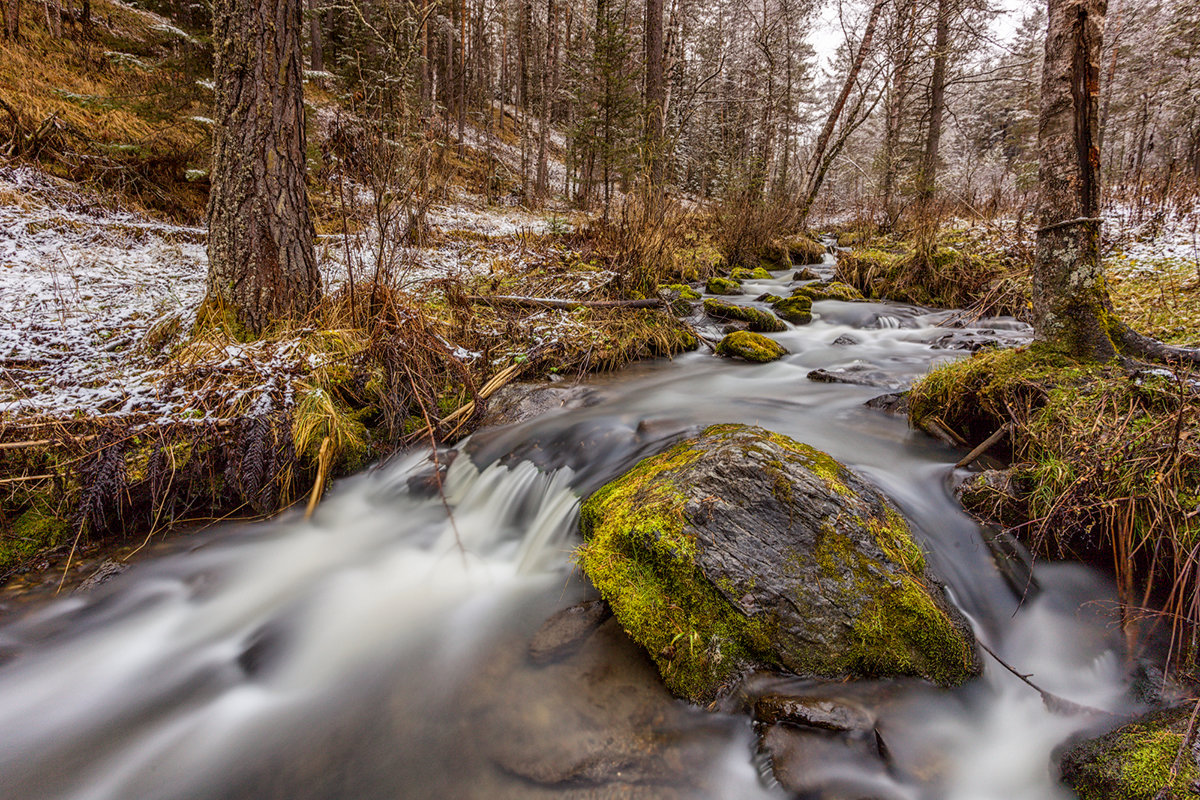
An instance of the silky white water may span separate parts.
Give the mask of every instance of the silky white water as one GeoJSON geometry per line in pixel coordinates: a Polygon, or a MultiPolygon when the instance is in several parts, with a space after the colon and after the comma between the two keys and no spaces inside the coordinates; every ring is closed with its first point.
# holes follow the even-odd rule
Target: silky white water
{"type": "MultiPolygon", "coordinates": [[[[589,405],[476,435],[451,464],[443,498],[411,492],[407,479],[430,468],[426,454],[416,453],[340,483],[309,522],[292,516],[197,537],[195,549],[142,563],[98,592],[49,603],[0,630],[0,797],[20,798],[717,797],[784,797],[756,753],[752,726],[743,715],[706,712],[666,698],[644,656],[608,623],[571,663],[546,667],[528,663],[525,646],[543,620],[589,592],[572,565],[579,497],[688,430],[714,422],[759,423],[827,451],[875,481],[906,513],[929,553],[929,560],[988,645],[1048,690],[1085,705],[1116,710],[1124,704],[1124,661],[1105,610],[1112,591],[1099,576],[1077,565],[1040,566],[1020,596],[1001,576],[976,524],[959,510],[949,489],[956,453],[862,402],[958,353],[934,348],[947,334],[947,314],[891,304],[817,302],[815,322],[774,336],[793,353],[777,363],[754,366],[697,353],[592,381],[589,405]],[[817,383],[805,377],[814,368],[845,370],[877,386],[817,383]]],[[[989,660],[984,677],[956,691],[943,691],[914,682],[802,685],[870,707],[892,758],[883,769],[848,754],[809,765],[814,797],[890,797],[971,800],[1067,797],[1050,770],[1050,751],[1090,719],[1051,715],[1035,692],[989,660]]],[[[1026,333],[1012,321],[986,321],[975,327],[1018,339],[1026,333]]],[[[760,291],[786,292],[787,276],[751,284],[743,303],[760,291]]]]}

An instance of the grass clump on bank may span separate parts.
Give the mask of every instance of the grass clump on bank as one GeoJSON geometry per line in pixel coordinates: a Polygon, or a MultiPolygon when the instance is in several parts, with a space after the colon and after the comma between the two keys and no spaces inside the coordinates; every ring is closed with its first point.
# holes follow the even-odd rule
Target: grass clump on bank
{"type": "Polygon", "coordinates": [[[1000,452],[1012,460],[1004,489],[997,489],[979,476],[964,494],[975,512],[1012,524],[1037,551],[1058,557],[1073,556],[1113,566],[1124,609],[1124,620],[1131,645],[1142,638],[1135,635],[1140,625],[1165,622],[1175,635],[1175,657],[1194,658],[1191,634],[1200,628],[1200,617],[1191,600],[1197,590],[1200,550],[1200,394],[1190,375],[1161,368],[1128,368],[1115,364],[1079,363],[1043,344],[1025,348],[985,352],[936,369],[913,387],[909,397],[911,421],[918,426],[938,425],[974,445],[1002,428],[1006,433],[1000,452]]]}
{"type": "Polygon", "coordinates": [[[839,279],[851,285],[868,297],[942,308],[967,309],[981,316],[1024,316],[1028,306],[1027,266],[1020,255],[1015,255],[965,231],[948,230],[942,232],[932,241],[924,241],[919,236],[909,239],[872,236],[860,231],[848,240],[854,243],[853,249],[839,256],[837,272],[839,279]]]}

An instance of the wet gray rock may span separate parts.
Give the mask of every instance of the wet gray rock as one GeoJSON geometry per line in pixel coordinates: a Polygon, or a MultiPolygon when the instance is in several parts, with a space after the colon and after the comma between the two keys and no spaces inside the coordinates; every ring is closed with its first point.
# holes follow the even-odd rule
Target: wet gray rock
{"type": "Polygon", "coordinates": [[[892,392],[874,397],[864,403],[866,407],[881,411],[885,413],[899,415],[908,415],[908,392],[892,392]]]}
{"type": "Polygon", "coordinates": [[[129,565],[106,558],[94,572],[74,589],[72,593],[84,593],[92,591],[107,583],[128,569],[129,565]]]}
{"type": "Polygon", "coordinates": [[[874,735],[874,718],[864,709],[828,698],[771,694],[756,699],[753,712],[755,721],[769,725],[782,724],[819,729],[836,732],[863,735],[874,735]]]}
{"type": "Polygon", "coordinates": [[[837,383],[875,387],[887,389],[905,389],[908,385],[906,381],[899,381],[885,372],[867,364],[852,364],[844,367],[821,368],[808,372],[807,377],[811,381],[826,383],[837,383]]]}
{"type": "Polygon", "coordinates": [[[628,632],[654,658],[668,687],[679,696],[705,703],[718,695],[746,668],[773,668],[816,677],[917,675],[942,684],[957,684],[981,670],[969,625],[944,597],[941,585],[927,572],[924,556],[899,512],[869,483],[822,452],[761,428],[720,424],[639,465],[592,496],[580,510],[585,542],[579,562],[628,632]]]}
{"type": "Polygon", "coordinates": [[[1027,520],[1027,505],[1024,499],[1024,489],[1015,478],[1011,469],[990,469],[970,475],[955,488],[955,495],[965,509],[983,519],[997,522],[1009,528],[1027,520]]]}
{"type": "Polygon", "coordinates": [[[842,334],[835,339],[831,344],[833,346],[847,346],[858,345],[859,341],[853,337],[847,334],[842,334]]]}
{"type": "Polygon", "coordinates": [[[545,621],[530,641],[529,654],[531,661],[536,664],[546,664],[560,659],[572,652],[606,620],[611,616],[611,611],[603,600],[594,599],[583,601],[558,612],[545,621]]]}
{"type": "Polygon", "coordinates": [[[488,399],[488,410],[480,424],[486,427],[508,425],[523,422],[550,412],[590,406],[599,398],[594,390],[584,386],[548,383],[520,383],[504,386],[488,399]]]}

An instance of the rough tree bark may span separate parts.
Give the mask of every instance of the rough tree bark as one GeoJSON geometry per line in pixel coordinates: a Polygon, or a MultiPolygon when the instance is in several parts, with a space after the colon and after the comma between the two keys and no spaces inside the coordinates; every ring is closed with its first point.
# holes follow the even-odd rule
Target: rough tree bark
{"type": "Polygon", "coordinates": [[[893,207],[900,160],[899,151],[906,102],[911,90],[908,73],[912,64],[918,10],[915,0],[899,0],[896,5],[893,27],[889,40],[891,51],[891,70],[887,98],[884,138],[882,148],[883,174],[881,184],[881,204],[888,226],[894,225],[899,214],[893,207]]]}
{"type": "Polygon", "coordinates": [[[305,187],[305,140],[301,72],[302,0],[216,0],[213,7],[216,113],[211,191],[208,210],[209,240],[208,302],[229,310],[251,333],[260,333],[274,323],[304,316],[319,299],[322,290],[313,247],[314,234],[305,187]]]}
{"type": "Polygon", "coordinates": [[[1105,284],[1100,256],[1100,193],[1098,125],[1099,64],[1106,0],[1048,0],[1048,22],[1039,125],[1039,180],[1037,248],[1032,278],[1034,325],[1037,336],[1080,358],[1109,360],[1121,353],[1161,360],[1200,363],[1200,350],[1171,347],[1134,331],[1115,317],[1105,284]]]}
{"type": "Polygon", "coordinates": [[[1039,125],[1039,178],[1037,250],[1033,272],[1033,308],[1035,329],[1039,337],[1058,344],[1076,356],[1109,361],[1117,353],[1110,328],[1111,305],[1103,278],[1100,256],[1100,219],[1099,150],[1097,144],[1097,104],[1100,56],[1106,0],[1048,0],[1048,21],[1039,125]]]}

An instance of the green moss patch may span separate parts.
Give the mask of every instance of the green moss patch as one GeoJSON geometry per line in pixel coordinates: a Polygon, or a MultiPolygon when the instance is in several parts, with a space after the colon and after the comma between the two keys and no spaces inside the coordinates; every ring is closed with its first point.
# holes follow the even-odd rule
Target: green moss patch
{"type": "Polygon", "coordinates": [[[1165,797],[1178,799],[1200,797],[1195,785],[1200,776],[1191,747],[1184,740],[1191,711],[1190,707],[1155,713],[1117,729],[1101,737],[1077,744],[1062,756],[1063,781],[1077,792],[1081,800],[1154,800],[1165,797]]]}
{"type": "Polygon", "coordinates": [[[793,290],[792,297],[798,296],[807,297],[810,301],[835,300],[851,302],[863,300],[864,296],[857,289],[844,283],[835,281],[829,282],[819,281],[800,286],[793,290]]]}
{"type": "Polygon", "coordinates": [[[653,657],[667,686],[675,695],[701,700],[713,697],[713,688],[724,684],[740,669],[746,659],[769,659],[769,633],[760,622],[752,621],[735,609],[707,579],[695,564],[696,544],[685,531],[684,505],[686,501],[682,488],[671,481],[671,473],[685,468],[703,456],[703,451],[684,441],[661,455],[644,460],[623,476],[599,490],[581,507],[581,526],[586,542],[576,553],[579,564],[611,606],[620,625],[653,657]]]}
{"type": "Polygon", "coordinates": [[[745,322],[752,331],[763,333],[778,332],[786,330],[786,325],[771,313],[755,308],[747,306],[742,306],[712,298],[704,300],[704,309],[707,314],[716,319],[745,322]]]}
{"type": "Polygon", "coordinates": [[[782,298],[771,304],[777,314],[785,320],[794,324],[806,324],[812,321],[812,300],[808,295],[799,294],[786,298],[782,298]]]}
{"type": "Polygon", "coordinates": [[[587,499],[580,512],[585,541],[576,558],[626,630],[654,659],[668,688],[680,696],[704,703],[716,696],[745,668],[770,668],[826,677],[913,675],[951,686],[980,670],[966,626],[934,592],[926,574],[924,555],[901,516],[864,481],[822,452],[778,434],[743,425],[717,425],[657,456],[649,458],[587,499]],[[766,553],[785,556],[762,561],[766,553]],[[725,491],[742,486],[735,497],[725,491]]]}
{"type": "Polygon", "coordinates": [[[738,281],[726,278],[718,277],[711,277],[706,283],[706,291],[711,294],[726,295],[738,295],[743,293],[742,286],[738,281]]]}
{"type": "Polygon", "coordinates": [[[757,363],[764,363],[776,360],[788,354],[787,349],[773,340],[760,334],[748,331],[737,331],[727,335],[717,344],[715,351],[717,355],[736,358],[757,363]]]}
{"type": "Polygon", "coordinates": [[[753,269],[743,267],[739,267],[732,270],[729,277],[734,280],[740,281],[743,280],[769,280],[772,276],[764,267],[757,267],[753,269]]]}

